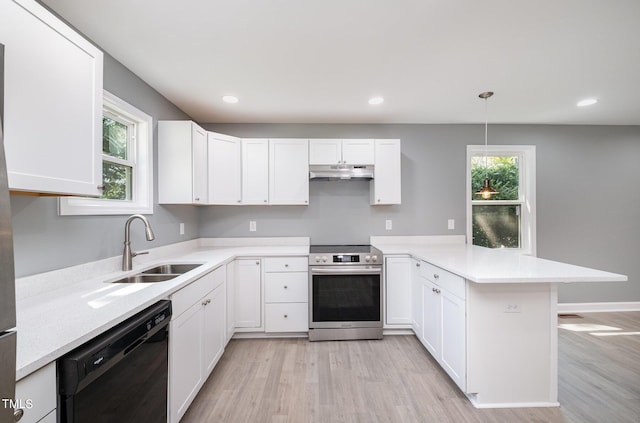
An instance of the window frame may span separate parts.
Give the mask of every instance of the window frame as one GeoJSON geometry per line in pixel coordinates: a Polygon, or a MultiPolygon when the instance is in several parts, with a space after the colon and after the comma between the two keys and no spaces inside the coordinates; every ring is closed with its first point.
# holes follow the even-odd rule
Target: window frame
{"type": "MultiPolygon", "coordinates": [[[[128,147],[129,158],[126,162],[133,163],[131,187],[131,200],[120,200],[99,198],[77,197],[60,197],[58,203],[58,209],[59,215],[106,215],[153,214],[153,121],[152,117],[114,95],[104,89],[103,94],[103,115],[114,115],[134,124],[136,129],[127,142],[135,144],[133,148],[128,147]]],[[[108,161],[119,163],[118,159],[112,156],[101,154],[100,166],[102,167],[105,156],[109,157],[108,161]]]]}
{"type": "Polygon", "coordinates": [[[466,184],[466,235],[468,244],[473,245],[473,228],[472,209],[473,205],[511,205],[516,204],[520,205],[520,248],[505,248],[501,250],[536,256],[537,252],[536,239],[536,147],[532,145],[491,145],[486,147],[482,145],[467,145],[466,184]],[[471,162],[472,156],[484,156],[486,150],[488,156],[519,156],[519,200],[472,200],[471,162]]]}

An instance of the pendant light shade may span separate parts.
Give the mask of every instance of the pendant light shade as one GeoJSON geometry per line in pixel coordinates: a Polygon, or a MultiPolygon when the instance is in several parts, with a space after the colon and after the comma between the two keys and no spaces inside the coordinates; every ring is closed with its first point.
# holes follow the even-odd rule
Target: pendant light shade
{"type": "Polygon", "coordinates": [[[479,97],[485,100],[485,110],[486,114],[485,121],[485,155],[484,159],[485,174],[485,178],[483,182],[483,186],[474,193],[476,195],[480,195],[484,199],[489,199],[493,195],[500,193],[492,187],[489,179],[488,172],[488,118],[487,99],[491,97],[494,93],[490,91],[481,93],[479,97]]]}

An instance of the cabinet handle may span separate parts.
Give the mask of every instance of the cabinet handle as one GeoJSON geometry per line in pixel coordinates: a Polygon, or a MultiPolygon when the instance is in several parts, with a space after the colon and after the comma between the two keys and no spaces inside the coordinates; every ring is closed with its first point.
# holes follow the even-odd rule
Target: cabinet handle
{"type": "Polygon", "coordinates": [[[288,285],[287,287],[285,284],[284,289],[288,289],[288,285]]]}
{"type": "Polygon", "coordinates": [[[377,202],[381,202],[381,199],[377,199],[377,202]]]}
{"type": "Polygon", "coordinates": [[[105,190],[105,185],[98,185],[97,188],[98,190],[103,191],[105,190]]]}
{"type": "Polygon", "coordinates": [[[289,264],[285,264],[284,267],[289,267],[289,264]]]}
{"type": "Polygon", "coordinates": [[[256,261],[256,265],[260,265],[260,262],[258,261],[256,261]]]}
{"type": "Polygon", "coordinates": [[[241,200],[237,200],[237,203],[241,203],[241,200]]]}
{"type": "Polygon", "coordinates": [[[434,279],[437,279],[435,280],[439,279],[439,275],[438,274],[435,274],[433,275],[434,279]]]}
{"type": "Polygon", "coordinates": [[[267,203],[269,201],[265,199],[264,202],[265,203],[267,203]]]}
{"type": "Polygon", "coordinates": [[[193,200],[197,202],[200,201],[200,198],[197,197],[193,200]]]}
{"type": "Polygon", "coordinates": [[[420,267],[420,263],[416,263],[416,267],[420,267]]]}
{"type": "Polygon", "coordinates": [[[22,418],[24,415],[24,409],[20,408],[20,409],[15,410],[14,415],[14,421],[17,422],[22,419],[22,418]]]}
{"type": "Polygon", "coordinates": [[[441,292],[441,290],[436,288],[432,288],[432,291],[436,293],[436,294],[440,294],[441,292]]]}
{"type": "Polygon", "coordinates": [[[288,316],[286,313],[284,316],[285,319],[289,317],[288,316]]]}

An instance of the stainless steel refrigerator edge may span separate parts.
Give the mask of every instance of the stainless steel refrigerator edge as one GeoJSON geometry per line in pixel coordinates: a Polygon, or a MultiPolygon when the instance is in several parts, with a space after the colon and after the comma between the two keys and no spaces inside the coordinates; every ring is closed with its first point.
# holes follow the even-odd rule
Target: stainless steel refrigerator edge
{"type": "Polygon", "coordinates": [[[3,136],[4,100],[4,46],[0,43],[0,401],[0,423],[13,422],[13,402],[15,395],[16,356],[16,333],[15,282],[11,214],[3,136]]]}

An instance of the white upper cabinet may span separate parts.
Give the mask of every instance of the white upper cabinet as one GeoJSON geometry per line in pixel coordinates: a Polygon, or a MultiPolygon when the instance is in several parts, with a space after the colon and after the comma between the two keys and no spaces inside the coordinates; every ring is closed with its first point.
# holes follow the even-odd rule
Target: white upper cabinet
{"type": "Polygon", "coordinates": [[[31,0],[5,0],[0,3],[0,41],[5,47],[4,88],[4,140],[10,190],[100,197],[102,180],[101,143],[102,132],[103,56],[101,51],[36,2],[31,0]]]}
{"type": "Polygon", "coordinates": [[[401,144],[399,139],[381,139],[375,141],[375,161],[374,178],[370,184],[370,201],[372,205],[378,205],[401,204],[401,144]]]}
{"type": "Polygon", "coordinates": [[[255,205],[260,204],[264,205],[269,203],[269,139],[242,139],[242,204],[251,204],[255,205]]]}
{"type": "Polygon", "coordinates": [[[314,165],[331,165],[344,164],[367,165],[374,164],[374,140],[370,139],[313,139],[309,141],[309,164],[314,165]]]}
{"type": "Polygon", "coordinates": [[[269,139],[269,200],[270,204],[293,205],[308,205],[309,197],[309,144],[307,139],[269,139]]]}
{"type": "Polygon", "coordinates": [[[241,169],[241,140],[238,138],[212,132],[208,132],[208,171],[209,175],[208,184],[208,203],[224,205],[239,204],[242,202],[241,169]]]}
{"type": "Polygon", "coordinates": [[[160,204],[206,204],[208,200],[208,175],[207,132],[192,121],[158,121],[158,191],[160,204]]]}

